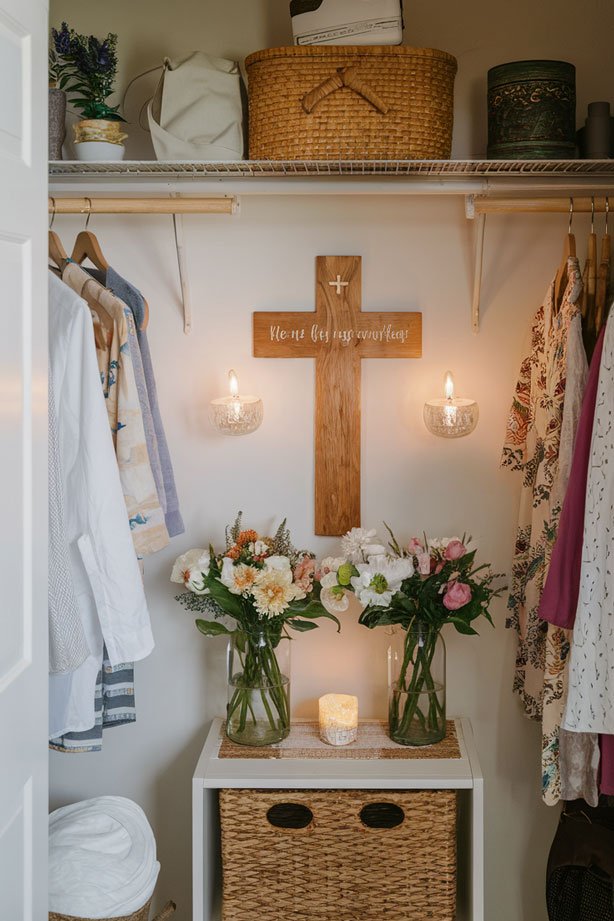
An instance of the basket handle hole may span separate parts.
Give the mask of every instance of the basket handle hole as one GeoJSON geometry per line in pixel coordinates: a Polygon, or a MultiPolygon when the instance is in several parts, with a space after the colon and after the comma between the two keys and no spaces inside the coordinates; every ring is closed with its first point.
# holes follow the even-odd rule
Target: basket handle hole
{"type": "Polygon", "coordinates": [[[362,824],[370,828],[381,829],[389,829],[397,827],[402,824],[405,818],[405,814],[402,808],[395,803],[385,802],[376,802],[365,805],[360,812],[360,817],[362,824]]]}
{"type": "Polygon", "coordinates": [[[292,803],[280,803],[274,805],[267,810],[267,819],[271,825],[278,828],[287,829],[302,829],[308,827],[313,820],[313,813],[308,807],[302,804],[292,803]]]}

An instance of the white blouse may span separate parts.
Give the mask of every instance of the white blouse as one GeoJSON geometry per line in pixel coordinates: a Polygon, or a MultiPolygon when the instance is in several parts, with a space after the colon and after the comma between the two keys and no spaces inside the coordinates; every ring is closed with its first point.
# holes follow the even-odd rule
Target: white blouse
{"type": "Polygon", "coordinates": [[[74,588],[90,655],[84,663],[72,672],[50,676],[50,737],[57,737],[71,731],[84,731],[94,726],[94,693],[97,674],[101,667],[104,641],[112,665],[142,659],[150,653],[154,645],[141,576],[131,536],[96,359],[92,320],[86,303],[60,280],[49,274],[49,346],[50,370],[56,402],[58,440],[65,501],[65,520],[74,588]]]}
{"type": "Polygon", "coordinates": [[[580,590],[572,643],[568,696],[563,726],[569,731],[614,734],[614,309],[608,318],[600,369],[587,484],[580,590]]]}

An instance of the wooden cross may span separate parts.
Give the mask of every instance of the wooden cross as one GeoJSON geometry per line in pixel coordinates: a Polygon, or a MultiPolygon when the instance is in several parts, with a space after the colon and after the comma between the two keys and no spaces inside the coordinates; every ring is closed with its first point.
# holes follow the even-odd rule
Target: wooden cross
{"type": "Polygon", "coordinates": [[[360,523],[360,416],[361,358],[419,358],[422,353],[422,317],[420,313],[404,312],[361,312],[361,257],[321,256],[316,259],[316,312],[258,312],[253,314],[253,351],[256,358],[316,358],[315,454],[316,458],[315,494],[315,534],[338,536],[360,523]]]}

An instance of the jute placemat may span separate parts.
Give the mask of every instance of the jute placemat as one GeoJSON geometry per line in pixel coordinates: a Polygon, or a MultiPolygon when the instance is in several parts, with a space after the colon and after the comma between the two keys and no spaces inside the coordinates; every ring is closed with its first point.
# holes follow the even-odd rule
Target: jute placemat
{"type": "Polygon", "coordinates": [[[293,724],[289,736],[281,742],[270,746],[254,747],[236,744],[226,737],[223,724],[220,733],[220,745],[218,757],[224,759],[391,759],[407,760],[412,759],[459,759],[461,755],[454,722],[448,720],[446,737],[440,742],[424,747],[402,746],[392,741],[387,734],[387,725],[384,721],[366,720],[359,723],[358,737],[356,742],[340,747],[330,746],[320,740],[317,722],[301,721],[293,724]]]}

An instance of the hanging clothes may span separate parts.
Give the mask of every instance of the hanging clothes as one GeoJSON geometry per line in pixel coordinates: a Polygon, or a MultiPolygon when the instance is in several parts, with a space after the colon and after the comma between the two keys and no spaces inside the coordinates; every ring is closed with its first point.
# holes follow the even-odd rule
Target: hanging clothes
{"type": "Polygon", "coordinates": [[[65,520],[63,482],[58,441],[56,406],[54,396],[53,379],[50,375],[48,385],[48,501],[49,509],[48,532],[48,606],[49,628],[49,673],[61,673],[71,671],[85,662],[90,654],[81,621],[73,582],[65,520]]]}
{"type": "Polygon", "coordinates": [[[614,543],[611,532],[614,519],[614,320],[611,314],[608,320],[604,337],[592,434],[586,496],[579,596],[574,628],[569,677],[569,689],[563,726],[570,731],[614,734],[614,621],[612,615],[612,599],[614,595],[614,543]]]}
{"type": "Polygon", "coordinates": [[[68,262],[62,274],[63,281],[78,294],[95,300],[112,319],[112,330],[107,350],[98,347],[96,351],[109,422],[113,436],[121,481],[135,548],[139,557],[147,556],[165,547],[170,542],[149,461],[140,406],[129,349],[125,305],[75,263],[68,262]]]}
{"type": "Polygon", "coordinates": [[[170,454],[158,403],[157,391],[146,331],[142,329],[145,315],[145,302],[140,292],[109,266],[106,272],[88,270],[92,276],[116,295],[126,306],[130,352],[133,361],[135,376],[143,417],[146,440],[160,502],[164,512],[166,526],[170,537],[184,533],[185,529],[180,510],[170,454]]]}
{"type": "MultiPolygon", "coordinates": [[[[602,330],[595,347],[586,386],[580,419],[578,425],[573,460],[559,523],[558,533],[540,603],[539,616],[549,624],[549,630],[560,630],[571,648],[571,634],[575,620],[579,592],[587,475],[603,344],[605,331],[602,330]]],[[[560,778],[561,782],[560,797],[565,800],[583,799],[592,806],[596,806],[598,801],[599,746],[596,734],[572,733],[560,728],[559,742],[560,778]]],[[[566,691],[561,701],[564,711],[566,691]]]]}
{"type": "Polygon", "coordinates": [[[102,750],[103,730],[136,721],[134,686],[134,671],[132,663],[128,663],[112,666],[105,651],[103,655],[102,667],[97,676],[94,704],[95,712],[95,722],[92,728],[83,732],[72,732],[50,740],[50,748],[63,753],[75,753],[98,752],[102,750]]]}
{"type": "Polygon", "coordinates": [[[86,303],[65,284],[49,274],[49,348],[50,374],[55,400],[58,446],[63,482],[66,535],[69,547],[73,584],[89,652],[87,660],[71,672],[50,675],[50,737],[55,738],[69,732],[90,730],[95,723],[95,687],[105,644],[111,665],[142,659],[150,653],[154,645],[142,581],[130,531],[96,359],[92,320],[86,303]]]}
{"type": "Polygon", "coordinates": [[[116,295],[129,306],[135,321],[137,337],[141,355],[148,396],[154,425],[163,477],[166,500],[165,518],[168,532],[171,537],[184,533],[185,529],[180,510],[172,463],[158,401],[157,389],[147,334],[143,327],[145,316],[145,301],[139,290],[119,275],[113,268],[109,267],[107,271],[106,284],[116,295]]]}
{"type": "Polygon", "coordinates": [[[522,363],[509,418],[501,462],[503,466],[524,473],[508,610],[507,626],[517,631],[518,635],[514,688],[521,698],[526,714],[533,719],[541,719],[547,627],[538,617],[538,607],[554,541],[560,510],[559,501],[551,495],[556,486],[565,394],[565,382],[570,324],[579,314],[579,299],[582,287],[579,265],[575,256],[568,259],[568,280],[559,310],[555,310],[554,298],[555,282],[551,284],[533,322],[530,350],[522,363]]]}
{"type": "MultiPolygon", "coordinates": [[[[555,805],[561,798],[560,732],[567,690],[568,660],[570,648],[570,636],[568,632],[548,623],[545,647],[544,678],[542,725],[542,795],[546,805],[555,805]]],[[[574,450],[574,444],[582,407],[582,403],[588,371],[587,360],[583,340],[581,315],[577,313],[569,323],[567,346],[567,362],[564,385],[564,400],[558,460],[558,470],[552,487],[551,500],[553,508],[561,509],[568,484],[574,450]]]]}

